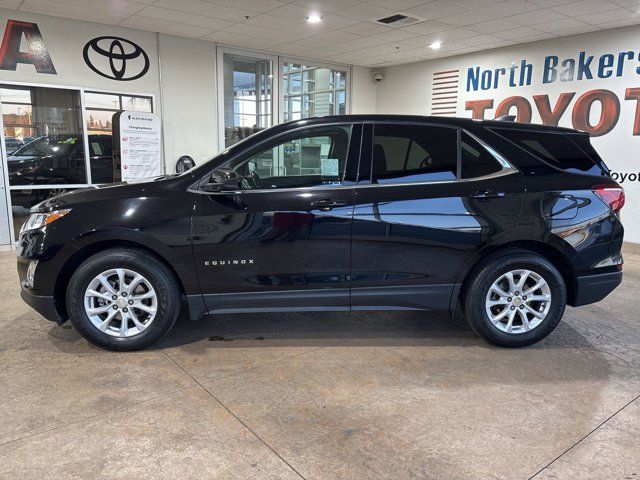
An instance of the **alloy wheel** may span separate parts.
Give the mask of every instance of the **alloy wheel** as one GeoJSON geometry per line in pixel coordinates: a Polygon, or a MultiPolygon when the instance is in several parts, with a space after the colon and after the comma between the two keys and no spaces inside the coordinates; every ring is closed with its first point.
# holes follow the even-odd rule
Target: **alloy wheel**
{"type": "Polygon", "coordinates": [[[486,297],[485,310],[492,325],[500,331],[510,334],[520,334],[528,332],[538,327],[548,315],[552,301],[550,288],[546,280],[538,273],[525,269],[509,271],[503,274],[491,285],[486,297]]]}
{"type": "Polygon", "coordinates": [[[115,337],[128,338],[139,334],[148,328],[155,318],[157,313],[158,303],[157,295],[151,283],[142,275],[130,269],[116,268],[105,271],[94,277],[87,287],[84,297],[84,305],[85,311],[92,324],[102,332],[115,337]]]}

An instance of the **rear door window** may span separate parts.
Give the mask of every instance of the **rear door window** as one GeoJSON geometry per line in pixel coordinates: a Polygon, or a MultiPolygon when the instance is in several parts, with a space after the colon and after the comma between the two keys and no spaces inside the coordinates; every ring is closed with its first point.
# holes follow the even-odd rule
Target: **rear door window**
{"type": "Polygon", "coordinates": [[[414,125],[397,125],[375,124],[374,129],[372,157],[372,182],[379,184],[407,183],[452,180],[457,179],[457,133],[455,129],[441,127],[414,125]]]}
{"type": "Polygon", "coordinates": [[[568,172],[591,175],[603,175],[603,169],[600,165],[601,161],[594,159],[580,147],[578,143],[584,143],[584,139],[576,137],[577,142],[572,140],[573,134],[567,134],[559,132],[552,132],[512,129],[492,129],[497,133],[518,146],[546,163],[568,172]]]}

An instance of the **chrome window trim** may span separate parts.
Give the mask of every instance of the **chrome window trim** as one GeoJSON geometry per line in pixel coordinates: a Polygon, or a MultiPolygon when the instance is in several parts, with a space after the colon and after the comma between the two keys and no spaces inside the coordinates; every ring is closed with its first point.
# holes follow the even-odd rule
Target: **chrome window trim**
{"type": "Polygon", "coordinates": [[[284,188],[266,189],[242,190],[237,190],[222,192],[208,192],[200,190],[187,189],[191,193],[210,195],[235,195],[240,194],[263,193],[289,192],[293,191],[310,192],[331,189],[352,189],[373,188],[422,186],[459,183],[466,183],[487,180],[518,173],[517,169],[510,167],[488,175],[466,179],[444,180],[425,182],[391,183],[387,184],[360,184],[345,185],[309,187],[284,188]]]}
{"type": "MultiPolygon", "coordinates": [[[[200,178],[186,190],[190,193],[213,195],[234,195],[250,193],[267,193],[299,191],[304,192],[311,192],[315,190],[396,187],[421,186],[472,182],[488,180],[520,172],[512,165],[498,152],[484,141],[463,127],[448,125],[443,125],[429,121],[422,122],[416,121],[399,121],[393,123],[400,125],[410,125],[431,126],[455,129],[470,136],[489,152],[502,167],[502,169],[491,174],[467,179],[458,178],[454,180],[439,180],[420,182],[411,182],[380,184],[361,184],[343,185],[308,187],[300,187],[269,189],[237,190],[222,192],[206,192],[197,188],[207,175],[211,174],[213,169],[200,178]]],[[[283,132],[274,137],[264,140],[255,146],[258,147],[275,138],[307,128],[326,126],[365,124],[389,124],[390,121],[378,120],[371,121],[337,122],[315,125],[303,125],[297,128],[283,132]]],[[[227,162],[231,161],[240,155],[230,158],[227,162]]],[[[304,118],[298,122],[305,122],[304,118]]]]}

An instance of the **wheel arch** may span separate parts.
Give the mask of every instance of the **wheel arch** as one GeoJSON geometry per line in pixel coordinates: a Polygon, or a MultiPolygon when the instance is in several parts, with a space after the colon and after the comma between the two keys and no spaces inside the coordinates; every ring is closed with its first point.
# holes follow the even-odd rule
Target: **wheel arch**
{"type": "Polygon", "coordinates": [[[68,314],[66,302],[66,296],[67,286],[73,274],[84,261],[99,252],[112,248],[125,248],[139,250],[143,251],[153,256],[167,266],[174,275],[179,287],[181,294],[186,295],[185,285],[182,278],[178,273],[173,265],[159,252],[145,243],[129,239],[119,238],[112,238],[110,239],[102,239],[92,242],[88,242],[77,249],[64,263],[57,276],[54,288],[54,299],[59,312],[62,318],[68,319],[68,314]]]}
{"type": "Polygon", "coordinates": [[[574,303],[576,292],[575,280],[576,276],[575,271],[570,261],[564,253],[551,243],[547,243],[536,240],[515,240],[503,244],[490,246],[480,251],[468,262],[458,278],[458,290],[452,299],[452,309],[457,306],[476,270],[482,266],[487,259],[496,257],[511,250],[525,250],[540,255],[552,263],[559,271],[564,281],[567,293],[567,302],[570,306],[574,303]]]}

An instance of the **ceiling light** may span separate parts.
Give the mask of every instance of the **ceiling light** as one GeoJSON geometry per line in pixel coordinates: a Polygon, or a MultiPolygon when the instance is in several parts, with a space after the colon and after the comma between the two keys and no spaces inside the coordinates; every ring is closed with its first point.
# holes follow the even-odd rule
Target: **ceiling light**
{"type": "Polygon", "coordinates": [[[306,22],[309,23],[319,23],[323,21],[324,19],[325,18],[316,13],[313,13],[306,17],[306,22]]]}
{"type": "Polygon", "coordinates": [[[444,45],[442,41],[437,40],[432,42],[427,46],[430,48],[434,50],[438,50],[439,49],[444,45]]]}

